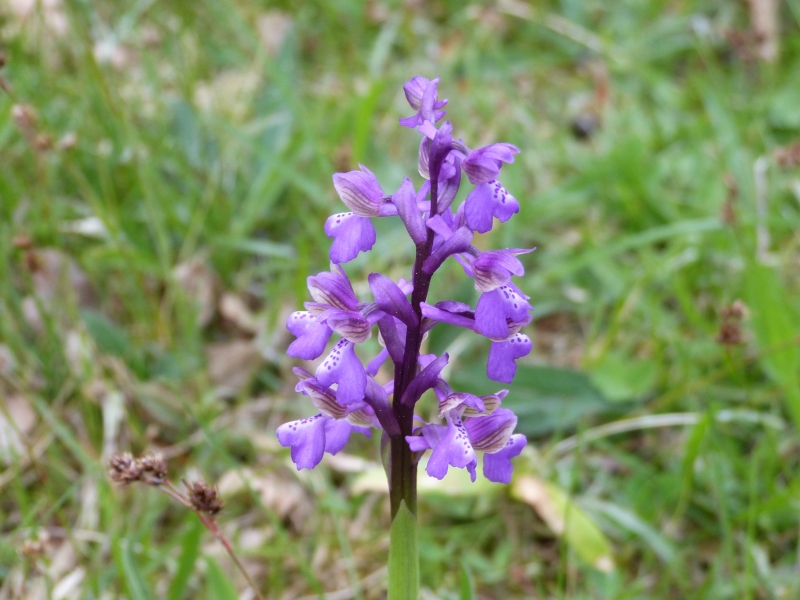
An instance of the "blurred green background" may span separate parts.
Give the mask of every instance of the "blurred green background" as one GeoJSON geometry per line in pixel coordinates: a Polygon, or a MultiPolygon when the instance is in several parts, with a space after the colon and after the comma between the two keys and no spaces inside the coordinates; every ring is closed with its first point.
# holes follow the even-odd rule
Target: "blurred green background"
{"type": "MultiPolygon", "coordinates": [[[[110,485],[104,466],[112,452],[163,450],[174,481],[202,477],[219,485],[227,506],[219,521],[268,598],[385,598],[388,515],[376,440],[357,439],[313,472],[297,473],[273,434],[279,423],[311,414],[310,404],[294,394],[284,317],[307,299],[305,276],[328,268],[324,218],[342,209],[331,184],[331,174],[366,164],[390,191],[416,172],[418,135],[396,124],[410,113],[400,86],[413,75],[439,76],[455,132],[473,146],[507,140],[522,149],[514,165],[503,168],[503,182],[521,202],[521,214],[478,241],[483,248],[536,246],[520,284],[537,308],[528,332],[535,343],[506,399],[531,441],[511,486],[465,485],[460,472],[423,488],[420,507],[423,599],[797,598],[800,594],[800,443],[800,167],[800,4],[798,0],[482,2],[351,2],[6,0],[1,4],[0,219],[0,598],[252,598],[245,583],[195,516],[151,488],[110,485]]],[[[450,329],[431,334],[429,351],[450,351],[453,386],[484,392],[496,390],[482,375],[488,343],[450,329]]],[[[406,276],[414,257],[399,221],[384,220],[375,249],[346,266],[359,294],[369,271],[406,276]]],[[[477,301],[470,283],[452,266],[435,282],[431,297],[477,301]]]]}

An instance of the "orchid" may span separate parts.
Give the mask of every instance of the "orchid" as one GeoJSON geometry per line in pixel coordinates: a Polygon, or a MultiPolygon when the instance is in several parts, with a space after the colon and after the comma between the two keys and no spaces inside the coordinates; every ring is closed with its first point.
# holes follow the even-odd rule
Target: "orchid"
{"type": "Polygon", "coordinates": [[[297,470],[315,468],[326,453],[336,454],[344,447],[353,432],[369,435],[371,429],[380,430],[384,445],[389,447],[388,474],[392,521],[415,515],[417,469],[425,453],[430,453],[425,469],[429,476],[442,480],[451,468],[466,469],[474,482],[482,455],[483,476],[493,482],[510,483],[514,459],[528,443],[524,435],[514,432],[518,418],[501,404],[508,390],[485,396],[453,390],[441,374],[451,358],[421,353],[424,335],[439,324],[463,327],[489,339],[486,375],[497,382],[512,383],[519,360],[531,352],[531,339],[521,331],[531,320],[532,305],[512,279],[525,274],[520,256],[533,250],[516,248],[481,251],[473,245],[474,234],[491,231],[495,218],[503,223],[519,212],[519,203],[498,180],[502,165],[512,163],[519,150],[509,143],[497,143],[472,150],[460,139],[454,139],[452,124],[442,121],[447,100],[438,100],[438,80],[416,76],[403,86],[414,115],[400,119],[400,124],[422,134],[417,163],[424,180],[418,188],[406,177],[395,193],[386,193],[374,173],[360,164],[360,170],[333,174],[333,186],[348,211],[334,214],[325,221],[324,231],[333,241],[329,254],[331,269],[307,279],[312,301],[290,315],[285,327],[296,337],[287,350],[289,356],[306,360],[322,359],[313,374],[296,366],[297,391],[310,399],[317,413],[277,428],[278,441],[289,450],[297,470]],[[358,298],[342,265],[373,248],[377,238],[372,218],[400,218],[417,252],[410,280],[396,280],[375,271],[367,277],[371,298],[358,298]],[[449,259],[458,262],[481,294],[475,307],[447,299],[427,302],[432,278],[449,259]],[[426,422],[418,415],[421,398],[431,389],[439,400],[436,422],[426,422]],[[369,356],[361,347],[377,326],[381,351],[369,356]],[[464,180],[474,186],[459,207],[452,205],[464,180]],[[382,367],[389,360],[394,366],[391,379],[382,367]],[[326,354],[331,337],[336,340],[326,354]]]}

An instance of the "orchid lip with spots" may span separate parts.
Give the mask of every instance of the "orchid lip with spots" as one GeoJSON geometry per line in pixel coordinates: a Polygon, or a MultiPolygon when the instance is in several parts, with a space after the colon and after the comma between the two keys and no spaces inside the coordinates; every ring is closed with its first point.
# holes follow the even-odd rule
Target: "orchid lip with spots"
{"type": "Polygon", "coordinates": [[[444,120],[447,100],[439,100],[439,79],[416,76],[404,85],[404,93],[414,114],[400,119],[400,124],[422,134],[416,166],[424,179],[418,188],[408,176],[394,193],[386,193],[377,176],[366,167],[333,175],[333,187],[347,210],[331,215],[324,224],[324,234],[333,240],[329,254],[331,269],[307,279],[312,302],[289,316],[286,327],[296,337],[287,350],[289,356],[311,361],[325,356],[313,374],[296,366],[298,392],[310,398],[318,413],[278,427],[278,441],[289,449],[297,469],[311,469],[320,463],[325,452],[339,452],[353,433],[368,435],[377,428],[388,442],[390,453],[388,472],[392,517],[403,503],[416,514],[416,470],[423,453],[430,452],[425,471],[432,477],[443,479],[450,468],[466,468],[475,482],[481,453],[484,478],[508,484],[513,471],[512,461],[527,443],[524,435],[514,432],[518,418],[501,404],[508,391],[503,389],[489,396],[477,396],[466,390],[453,390],[441,375],[450,357],[420,354],[424,335],[434,327],[451,325],[468,329],[488,339],[487,377],[502,383],[512,383],[519,360],[531,351],[532,342],[522,331],[531,321],[532,305],[512,279],[525,274],[520,256],[533,250],[513,248],[482,251],[473,246],[473,235],[488,233],[497,222],[504,223],[520,211],[520,203],[499,180],[502,170],[520,151],[513,145],[500,142],[472,150],[460,139],[453,139],[452,124],[444,120]],[[358,298],[342,265],[375,247],[376,232],[372,219],[399,217],[417,253],[408,281],[373,272],[368,278],[371,302],[358,298]],[[428,300],[431,279],[447,260],[457,261],[480,293],[475,307],[445,299],[428,300]],[[440,401],[435,422],[427,423],[419,417],[421,396],[432,389],[440,401]],[[382,349],[377,356],[360,357],[355,349],[368,339],[377,326],[382,349]],[[461,206],[452,204],[464,182],[472,186],[461,206]],[[392,362],[395,376],[390,380],[379,379],[382,364],[392,362]],[[336,340],[326,355],[331,338],[336,340]]]}

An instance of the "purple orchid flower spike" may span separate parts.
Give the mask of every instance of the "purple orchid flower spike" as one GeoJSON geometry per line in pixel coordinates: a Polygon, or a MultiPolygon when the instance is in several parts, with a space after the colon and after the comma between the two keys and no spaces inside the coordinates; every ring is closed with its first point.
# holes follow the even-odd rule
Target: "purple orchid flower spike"
{"type": "MultiPolygon", "coordinates": [[[[532,251],[522,249],[480,250],[472,244],[476,234],[489,232],[496,220],[502,224],[520,211],[520,202],[497,180],[502,166],[513,163],[519,150],[509,143],[495,143],[473,150],[453,134],[453,124],[444,120],[446,100],[438,100],[439,80],[417,76],[405,83],[404,92],[414,114],[399,121],[422,135],[416,165],[424,180],[418,190],[408,177],[390,197],[368,167],[333,175],[334,189],[348,210],[328,217],[323,227],[330,239],[330,270],[307,278],[311,301],[305,303],[305,311],[292,312],[285,327],[297,338],[287,347],[289,356],[306,360],[322,359],[313,373],[296,366],[296,391],[309,401],[314,415],[287,423],[276,429],[279,442],[286,448],[298,469],[314,468],[326,453],[341,452],[354,432],[370,435],[371,429],[381,429],[382,445],[389,453],[387,464],[392,518],[404,506],[416,513],[416,473],[422,453],[429,452],[426,470],[431,477],[443,479],[451,467],[466,469],[474,482],[482,460],[484,477],[494,482],[511,482],[513,463],[528,441],[516,431],[517,417],[501,404],[509,390],[481,396],[466,390],[454,391],[445,379],[448,355],[421,354],[424,337],[437,325],[456,325],[488,338],[487,377],[510,384],[518,369],[518,362],[532,350],[531,339],[522,332],[531,320],[532,305],[511,278],[525,274],[519,255],[532,251]],[[408,281],[372,271],[367,278],[371,302],[358,297],[366,287],[353,287],[342,265],[376,246],[376,232],[372,218],[400,217],[416,259],[408,281]],[[428,299],[432,280],[449,258],[458,262],[481,294],[474,305],[443,298],[428,299]],[[434,396],[438,404],[435,421],[427,424],[416,417],[418,404],[434,396]],[[378,327],[378,351],[363,346],[378,327]],[[469,182],[465,200],[457,204],[460,189],[469,182]]],[[[387,255],[381,262],[393,264],[393,257],[387,255]]]]}

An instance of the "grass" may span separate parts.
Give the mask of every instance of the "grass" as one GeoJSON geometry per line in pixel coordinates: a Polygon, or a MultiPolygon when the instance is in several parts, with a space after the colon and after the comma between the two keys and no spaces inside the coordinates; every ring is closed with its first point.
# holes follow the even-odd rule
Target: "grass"
{"type": "MultiPolygon", "coordinates": [[[[522,4],[306,2],[41,2],[31,13],[14,0],[0,9],[7,93],[0,95],[0,465],[0,598],[232,598],[247,589],[223,551],[190,513],[150,489],[110,485],[103,464],[112,451],[163,448],[175,476],[219,481],[227,505],[220,522],[269,598],[315,597],[377,599],[384,592],[389,500],[366,484],[359,459],[378,469],[376,444],[360,439],[312,473],[295,473],[273,435],[278,423],[305,414],[293,391],[282,321],[306,297],[305,276],[328,265],[323,219],[340,208],[329,177],[364,161],[390,190],[415,171],[416,137],[395,122],[408,113],[399,86],[413,74],[440,75],[458,133],[474,145],[504,139],[523,150],[503,181],[522,204],[521,214],[479,242],[486,247],[535,247],[521,285],[538,309],[530,330],[535,348],[508,397],[532,443],[511,489],[468,488],[455,481],[425,493],[421,502],[421,581],[427,598],[499,598],[795,598],[798,594],[800,358],[798,169],[779,165],[772,153],[800,137],[796,83],[800,72],[800,5],[792,0],[781,6],[781,56],[775,64],[762,63],[726,32],[749,28],[745,5],[720,2],[548,2],[531,11],[522,4]],[[739,298],[748,306],[740,346],[717,344],[723,309],[739,298]],[[596,110],[603,118],[587,140],[573,137],[570,121],[596,110]],[[13,106],[30,106],[36,123],[13,106]],[[47,538],[40,555],[29,545],[47,538]]],[[[487,345],[445,330],[432,333],[428,348],[455,356],[452,379],[463,388],[492,390],[480,375],[487,345]]],[[[373,269],[402,276],[413,260],[396,223],[380,223],[377,249],[347,268],[356,282],[373,269]]],[[[474,291],[451,268],[431,294],[475,302],[474,291]]]]}

